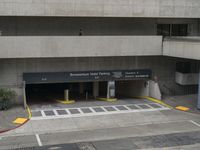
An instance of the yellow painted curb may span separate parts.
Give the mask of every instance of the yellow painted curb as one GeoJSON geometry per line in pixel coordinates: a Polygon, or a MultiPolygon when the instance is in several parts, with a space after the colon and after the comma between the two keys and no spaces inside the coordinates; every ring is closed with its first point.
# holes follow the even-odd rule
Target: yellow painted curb
{"type": "Polygon", "coordinates": [[[187,107],[181,106],[177,106],[176,109],[183,111],[188,111],[190,109],[187,107]]]}
{"type": "Polygon", "coordinates": [[[138,98],[142,98],[155,102],[160,104],[171,109],[173,109],[175,108],[167,104],[162,101],[151,97],[146,96],[142,96],[140,97],[136,97],[138,98]]]}
{"type": "Polygon", "coordinates": [[[97,98],[97,100],[100,100],[110,102],[116,102],[117,100],[117,98],[97,98]]]}
{"type": "Polygon", "coordinates": [[[28,114],[28,118],[31,119],[32,115],[29,107],[28,105],[26,106],[28,114]]]}
{"type": "Polygon", "coordinates": [[[18,118],[12,122],[15,124],[23,124],[29,119],[25,118],[18,118]]]}
{"type": "Polygon", "coordinates": [[[71,104],[75,103],[75,100],[55,100],[58,102],[64,104],[71,104]]]}

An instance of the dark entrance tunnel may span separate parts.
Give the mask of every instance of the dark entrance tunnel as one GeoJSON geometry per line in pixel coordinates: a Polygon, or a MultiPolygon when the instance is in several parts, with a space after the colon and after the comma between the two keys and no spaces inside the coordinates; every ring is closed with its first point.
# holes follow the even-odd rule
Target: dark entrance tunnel
{"type": "Polygon", "coordinates": [[[69,99],[78,100],[84,100],[85,98],[86,93],[87,91],[88,98],[92,98],[93,90],[93,83],[91,82],[74,82],[72,83],[58,83],[32,84],[27,84],[26,87],[26,91],[27,101],[29,104],[34,103],[53,103],[57,101],[55,100],[64,100],[64,90],[68,89],[69,91],[69,99]]]}
{"type": "MultiPolygon", "coordinates": [[[[101,81],[103,82],[98,82],[98,84],[96,92],[94,92],[95,88],[95,82],[80,82],[60,83],[52,83],[32,84],[27,84],[26,87],[27,104],[43,103],[47,104],[52,103],[56,103],[57,101],[55,100],[64,100],[64,90],[69,90],[69,100],[81,101],[90,100],[96,100],[95,93],[99,93],[97,97],[107,97],[107,86],[108,82],[106,81],[101,81]]],[[[116,81],[115,84],[115,97],[121,99],[125,98],[129,98],[140,95],[146,95],[148,91],[148,87],[145,87],[145,81],[143,80],[134,80],[130,81],[116,81]]]]}

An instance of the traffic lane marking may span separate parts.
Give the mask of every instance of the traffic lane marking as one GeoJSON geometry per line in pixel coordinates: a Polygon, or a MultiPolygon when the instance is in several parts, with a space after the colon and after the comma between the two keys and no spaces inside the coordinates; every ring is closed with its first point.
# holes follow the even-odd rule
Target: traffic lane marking
{"type": "Polygon", "coordinates": [[[35,134],[36,139],[39,146],[43,146],[40,138],[39,134],[35,134]]]}
{"type": "Polygon", "coordinates": [[[200,127],[200,124],[192,120],[188,121],[195,125],[199,127],[200,127]]]}

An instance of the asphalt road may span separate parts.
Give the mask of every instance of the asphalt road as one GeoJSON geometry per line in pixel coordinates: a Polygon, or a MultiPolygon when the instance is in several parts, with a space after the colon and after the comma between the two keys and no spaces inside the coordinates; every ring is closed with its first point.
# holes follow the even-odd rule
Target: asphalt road
{"type": "MultiPolygon", "coordinates": [[[[162,149],[166,148],[171,149],[175,149],[172,147],[177,147],[181,146],[183,150],[185,146],[185,148],[194,150],[194,145],[196,146],[195,147],[200,149],[200,146],[196,144],[200,144],[200,131],[196,131],[194,132],[177,133],[169,134],[165,134],[152,136],[132,137],[119,139],[88,142],[77,143],[69,144],[63,144],[47,146],[35,147],[30,147],[22,149],[24,150],[127,150],[148,149],[154,149],[152,148],[162,149]],[[190,146],[189,148],[187,147],[190,146]]],[[[23,150],[21,149],[14,149],[17,150],[23,150]]]]}

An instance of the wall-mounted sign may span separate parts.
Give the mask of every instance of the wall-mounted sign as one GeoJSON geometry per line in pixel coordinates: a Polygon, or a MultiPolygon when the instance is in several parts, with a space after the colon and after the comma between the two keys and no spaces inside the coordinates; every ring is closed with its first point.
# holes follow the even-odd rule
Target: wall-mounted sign
{"type": "Polygon", "coordinates": [[[103,71],[87,71],[67,72],[54,72],[34,73],[24,73],[23,76],[23,80],[26,81],[26,84],[47,83],[52,83],[71,82],[78,82],[97,81],[102,81],[129,80],[134,80],[147,79],[151,78],[151,70],[149,69],[146,69],[142,70],[123,70],[103,71]]]}

